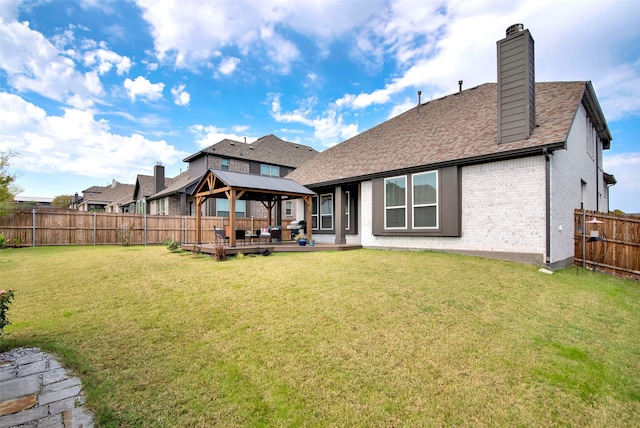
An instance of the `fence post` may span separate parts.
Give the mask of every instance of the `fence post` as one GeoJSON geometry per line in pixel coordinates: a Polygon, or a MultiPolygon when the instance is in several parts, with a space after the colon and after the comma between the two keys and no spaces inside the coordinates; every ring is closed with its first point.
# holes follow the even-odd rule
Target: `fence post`
{"type": "Polygon", "coordinates": [[[34,209],[32,209],[32,246],[35,247],[36,243],[36,210],[34,209]]]}
{"type": "Polygon", "coordinates": [[[146,247],[147,243],[147,216],[145,211],[144,216],[144,221],[143,225],[144,231],[144,244],[146,247]]]}
{"type": "Polygon", "coordinates": [[[97,220],[96,213],[94,210],[93,215],[93,240],[94,246],[96,246],[97,238],[97,220]]]}
{"type": "Polygon", "coordinates": [[[182,243],[186,243],[187,237],[187,217],[186,215],[182,218],[184,218],[184,223],[183,221],[184,226],[183,231],[183,236],[182,243]]]}

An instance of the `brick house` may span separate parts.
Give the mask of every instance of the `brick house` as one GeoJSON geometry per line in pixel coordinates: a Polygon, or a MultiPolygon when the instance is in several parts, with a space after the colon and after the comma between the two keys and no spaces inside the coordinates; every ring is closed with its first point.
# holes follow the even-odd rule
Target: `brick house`
{"type": "Polygon", "coordinates": [[[534,82],[534,40],[528,31],[519,24],[509,28],[505,38],[497,42],[498,83],[487,83],[418,105],[414,108],[321,153],[287,176],[316,192],[311,221],[316,242],[359,244],[371,248],[400,248],[441,250],[528,261],[553,267],[571,264],[574,251],[573,209],[608,210],[608,188],[616,179],[602,170],[602,151],[610,148],[612,137],[591,82],[534,82]]]}

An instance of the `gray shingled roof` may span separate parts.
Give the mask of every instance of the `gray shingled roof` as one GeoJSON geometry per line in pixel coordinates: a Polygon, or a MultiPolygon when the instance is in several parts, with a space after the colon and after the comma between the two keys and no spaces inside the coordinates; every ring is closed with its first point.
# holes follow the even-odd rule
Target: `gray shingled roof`
{"type": "Polygon", "coordinates": [[[150,196],[149,199],[155,199],[170,195],[181,193],[184,193],[186,188],[199,180],[199,178],[189,180],[189,172],[188,170],[171,179],[171,183],[166,188],[159,192],[150,196]]]}
{"type": "Polygon", "coordinates": [[[498,145],[497,140],[497,84],[489,83],[422,104],[319,154],[286,177],[305,185],[314,185],[346,182],[376,176],[388,171],[400,171],[425,166],[465,163],[504,156],[517,152],[524,153],[533,149],[540,151],[542,147],[563,147],[578,107],[589,84],[585,82],[551,82],[536,84],[536,127],[528,140],[498,145]]]}
{"type": "Polygon", "coordinates": [[[107,186],[93,186],[87,189],[83,192],[84,198],[84,202],[98,202],[111,203],[132,197],[135,186],[132,184],[126,184],[115,182],[111,185],[107,186]],[[94,195],[90,195],[89,193],[95,193],[94,195]]]}
{"type": "Polygon", "coordinates": [[[183,162],[188,162],[200,156],[207,154],[262,162],[275,165],[286,166],[295,168],[301,165],[319,153],[309,146],[285,141],[272,134],[270,134],[259,139],[251,144],[247,144],[233,140],[225,139],[194,154],[184,159],[183,162]]]}
{"type": "MultiPolygon", "coordinates": [[[[140,190],[137,195],[138,199],[147,198],[155,193],[155,177],[153,176],[137,174],[137,183],[140,187],[140,190]]],[[[174,179],[165,177],[165,188],[171,185],[174,179]]]]}

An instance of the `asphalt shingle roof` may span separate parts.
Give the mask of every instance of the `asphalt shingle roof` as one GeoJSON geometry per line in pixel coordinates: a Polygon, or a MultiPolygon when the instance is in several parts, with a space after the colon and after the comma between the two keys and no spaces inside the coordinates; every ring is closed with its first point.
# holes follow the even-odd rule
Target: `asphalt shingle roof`
{"type": "Polygon", "coordinates": [[[497,144],[497,84],[489,83],[422,104],[319,154],[291,173],[287,177],[305,185],[344,182],[354,179],[361,179],[389,171],[397,171],[424,166],[441,165],[508,154],[557,144],[561,146],[565,142],[574,117],[584,95],[587,82],[551,82],[536,84],[536,126],[529,139],[511,143],[497,144]]]}
{"type": "Polygon", "coordinates": [[[184,159],[185,163],[205,154],[257,161],[275,165],[286,166],[295,168],[301,165],[319,153],[309,146],[285,141],[272,134],[260,138],[251,144],[248,144],[228,139],[223,140],[196,153],[184,159]]]}

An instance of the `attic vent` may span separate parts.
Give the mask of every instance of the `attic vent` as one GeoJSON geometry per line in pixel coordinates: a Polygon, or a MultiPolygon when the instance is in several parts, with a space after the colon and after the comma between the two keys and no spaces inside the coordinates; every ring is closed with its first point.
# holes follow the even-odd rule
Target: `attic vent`
{"type": "Polygon", "coordinates": [[[250,151],[251,150],[254,150],[254,147],[249,146],[250,151]]]}
{"type": "Polygon", "coordinates": [[[231,142],[230,144],[231,146],[235,146],[235,143],[231,142]]]}

